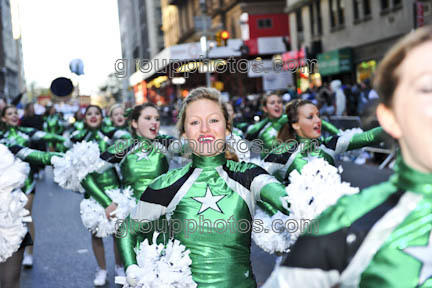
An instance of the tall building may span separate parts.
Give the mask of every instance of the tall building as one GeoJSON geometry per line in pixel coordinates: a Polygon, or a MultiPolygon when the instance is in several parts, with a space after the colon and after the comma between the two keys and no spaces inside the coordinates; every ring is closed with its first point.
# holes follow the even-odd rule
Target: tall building
{"type": "Polygon", "coordinates": [[[432,23],[432,1],[398,0],[287,0],[285,11],[289,13],[289,22],[292,50],[306,50],[307,57],[317,59],[320,75],[329,79],[338,78],[348,82],[362,81],[373,76],[377,64],[383,57],[386,52],[397,40],[417,27],[432,23]]]}
{"type": "Polygon", "coordinates": [[[18,1],[0,0],[0,27],[1,31],[0,54],[0,95],[9,99],[9,101],[25,90],[25,82],[23,64],[23,59],[19,16],[18,1]]]}
{"type": "Polygon", "coordinates": [[[145,85],[145,90],[150,87],[156,87],[157,92],[173,99],[173,91],[177,90],[176,95],[187,93],[188,89],[199,86],[205,85],[210,82],[212,86],[232,96],[245,96],[251,93],[278,87],[286,88],[290,80],[281,73],[250,73],[238,69],[241,65],[251,67],[251,61],[257,57],[264,58],[264,66],[271,66],[271,59],[273,55],[283,53],[289,49],[289,38],[288,15],[283,11],[286,4],[285,0],[258,1],[254,0],[161,0],[165,49],[154,58],[152,63],[167,63],[159,67],[136,73],[142,77],[135,77],[131,85],[145,85]],[[227,72],[215,71],[212,66],[215,60],[224,63],[234,57],[235,62],[227,72]],[[205,33],[209,44],[206,56],[201,40],[205,33]],[[201,62],[203,58],[214,59],[209,65],[201,62]],[[194,64],[201,67],[198,72],[193,68],[194,64]],[[211,76],[206,78],[206,71],[210,70],[211,76]],[[180,69],[176,64],[187,65],[180,69]],[[180,93],[180,88],[187,91],[180,93]]]}
{"type": "Polygon", "coordinates": [[[127,67],[127,71],[123,80],[123,95],[128,95],[128,97],[122,96],[131,102],[133,94],[129,92],[129,76],[138,70],[136,59],[152,59],[158,52],[162,50],[164,46],[163,31],[161,30],[162,24],[162,20],[161,5],[159,0],[134,0],[126,1],[118,0],[118,8],[120,28],[122,52],[122,57],[127,67]]]}

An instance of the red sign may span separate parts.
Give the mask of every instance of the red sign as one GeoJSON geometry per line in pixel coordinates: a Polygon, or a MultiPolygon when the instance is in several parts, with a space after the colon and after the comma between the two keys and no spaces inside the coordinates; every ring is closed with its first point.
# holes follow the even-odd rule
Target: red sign
{"type": "Polygon", "coordinates": [[[302,67],[306,63],[305,59],[306,57],[304,48],[301,48],[301,50],[292,51],[288,51],[288,52],[282,54],[283,68],[284,72],[292,69],[292,71],[298,68],[298,67],[302,67]]]}
{"type": "Polygon", "coordinates": [[[416,26],[417,28],[425,26],[424,25],[424,4],[422,2],[418,2],[417,0],[416,5],[416,26]]]}

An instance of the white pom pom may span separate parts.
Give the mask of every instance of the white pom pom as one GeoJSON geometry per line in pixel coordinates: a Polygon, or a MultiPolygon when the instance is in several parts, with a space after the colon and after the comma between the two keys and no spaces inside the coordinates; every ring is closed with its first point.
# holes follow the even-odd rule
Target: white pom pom
{"type": "Polygon", "coordinates": [[[314,220],[326,209],[330,206],[336,203],[339,198],[344,195],[358,193],[360,189],[351,187],[349,183],[341,181],[341,177],[338,173],[339,169],[331,165],[323,159],[316,158],[309,161],[303,168],[301,174],[295,169],[290,175],[290,183],[286,189],[287,195],[289,195],[282,200],[290,203],[289,211],[291,215],[287,216],[279,212],[272,217],[268,216],[263,210],[257,208],[254,221],[255,225],[258,219],[263,220],[263,232],[257,233],[252,232],[252,237],[256,244],[268,253],[281,252],[287,252],[290,246],[294,244],[300,234],[313,228],[312,223],[316,223],[314,220]],[[272,230],[272,222],[274,226],[272,230]]]}
{"type": "Polygon", "coordinates": [[[285,227],[285,223],[288,223],[288,220],[292,221],[293,220],[291,216],[287,216],[280,212],[279,212],[272,216],[270,216],[265,212],[261,208],[257,207],[253,223],[254,227],[252,233],[252,238],[256,245],[263,249],[265,251],[270,254],[277,252],[288,252],[288,248],[294,243],[298,236],[298,234],[294,233],[290,233],[285,227]],[[260,219],[263,223],[259,223],[260,219]]]}
{"type": "Polygon", "coordinates": [[[0,144],[0,230],[0,262],[3,262],[18,250],[24,237],[27,232],[27,228],[24,222],[30,221],[29,211],[24,208],[27,198],[23,192],[19,189],[23,184],[29,172],[29,166],[18,159],[15,159],[14,155],[10,152],[6,146],[0,144]]]}
{"type": "MultiPolygon", "coordinates": [[[[133,275],[127,275],[136,279],[137,285],[133,287],[141,287],[164,288],[169,287],[182,288],[197,287],[197,284],[193,281],[190,266],[192,262],[189,255],[190,251],[177,240],[169,240],[166,245],[161,244],[157,245],[156,240],[159,234],[155,232],[153,235],[153,244],[150,246],[147,239],[143,241],[138,249],[135,249],[138,267],[134,267],[133,275]]],[[[122,288],[127,288],[132,287],[123,279],[116,279],[116,283],[124,284],[122,288]]]]}
{"type": "Polygon", "coordinates": [[[115,224],[118,219],[124,219],[128,216],[130,211],[136,206],[136,201],[133,195],[132,189],[129,187],[123,190],[115,189],[106,191],[107,195],[118,205],[116,210],[112,212],[115,217],[107,219],[104,208],[95,200],[92,198],[81,200],[80,206],[81,218],[84,226],[91,232],[100,238],[107,237],[115,232],[115,224]]]}
{"type": "Polygon", "coordinates": [[[88,174],[98,170],[106,163],[100,159],[100,151],[97,143],[84,141],[74,145],[72,149],[68,150],[62,158],[58,157],[53,157],[51,161],[53,165],[54,179],[62,188],[81,192],[81,193],[85,192],[80,183],[85,177],[88,174]]]}
{"type": "Polygon", "coordinates": [[[355,187],[351,187],[349,183],[341,181],[341,177],[338,173],[338,168],[331,165],[323,159],[317,158],[312,160],[303,167],[301,174],[294,170],[290,175],[290,184],[286,189],[288,196],[284,198],[290,203],[290,213],[297,221],[306,220],[311,220],[315,219],[326,209],[336,203],[341,196],[349,194],[354,194],[359,192],[359,188],[355,187]]]}

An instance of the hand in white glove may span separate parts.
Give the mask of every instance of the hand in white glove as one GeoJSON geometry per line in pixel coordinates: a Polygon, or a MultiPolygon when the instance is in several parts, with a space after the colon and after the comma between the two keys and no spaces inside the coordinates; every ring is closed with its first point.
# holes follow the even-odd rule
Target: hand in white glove
{"type": "Polygon", "coordinates": [[[139,274],[139,267],[135,264],[131,265],[126,269],[126,279],[129,286],[134,287],[138,284],[139,274]]]}

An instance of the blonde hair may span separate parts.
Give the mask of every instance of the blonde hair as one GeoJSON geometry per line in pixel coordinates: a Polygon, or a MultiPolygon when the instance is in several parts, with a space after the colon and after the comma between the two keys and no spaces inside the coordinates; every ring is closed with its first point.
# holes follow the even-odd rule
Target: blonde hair
{"type": "MultiPolygon", "coordinates": [[[[213,88],[199,87],[191,90],[187,97],[186,97],[182,103],[179,114],[179,119],[177,123],[177,127],[180,136],[185,133],[185,129],[186,109],[188,105],[194,102],[199,100],[206,99],[217,103],[221,110],[225,120],[227,130],[232,131],[232,127],[231,123],[227,109],[225,105],[222,101],[221,96],[219,91],[213,88]]],[[[228,151],[228,149],[225,149],[225,155],[227,159],[231,160],[238,161],[237,155],[228,151]]]]}
{"type": "Polygon", "coordinates": [[[115,103],[117,104],[114,104],[110,107],[108,115],[110,117],[112,117],[112,113],[113,113],[115,109],[119,108],[123,108],[121,109],[125,110],[124,106],[122,105],[124,104],[115,103]]]}

